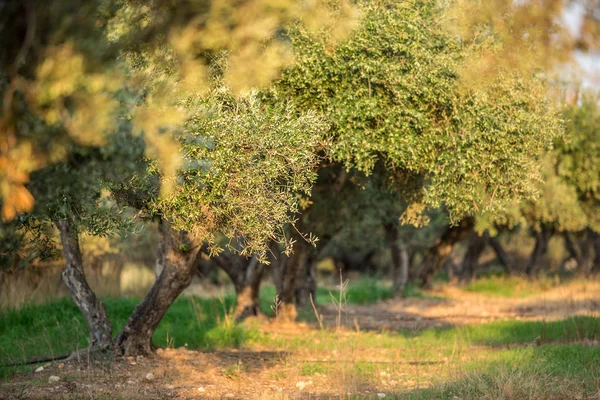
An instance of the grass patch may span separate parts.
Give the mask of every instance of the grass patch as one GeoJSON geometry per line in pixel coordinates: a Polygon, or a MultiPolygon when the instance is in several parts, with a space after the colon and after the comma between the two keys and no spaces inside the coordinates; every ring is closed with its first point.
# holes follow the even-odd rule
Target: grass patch
{"type": "Polygon", "coordinates": [[[491,296],[507,297],[517,297],[522,298],[541,293],[561,284],[558,278],[542,277],[533,281],[522,277],[509,277],[494,275],[480,278],[470,283],[465,289],[466,291],[483,294],[491,296]]]}
{"type": "MultiPolygon", "coordinates": [[[[61,298],[48,303],[36,305],[26,305],[17,310],[5,310],[0,313],[0,359],[5,363],[24,362],[32,359],[61,356],[89,346],[89,337],[86,322],[71,298],[61,298]]],[[[229,295],[219,299],[213,298],[181,297],[174,302],[165,315],[152,338],[158,347],[176,347],[187,346],[194,349],[241,348],[246,342],[255,338],[257,332],[244,326],[238,326],[229,322],[227,316],[235,302],[235,295],[229,295]]],[[[373,279],[366,279],[349,285],[346,296],[349,303],[371,303],[392,296],[392,289],[373,279]]],[[[113,335],[117,335],[125,324],[140,299],[129,298],[109,298],[104,300],[113,328],[113,335]]],[[[274,303],[275,291],[274,287],[266,287],[260,292],[261,309],[268,315],[273,315],[272,307],[274,303]]],[[[320,288],[317,291],[317,302],[321,304],[332,303],[332,296],[339,297],[339,291],[320,288]]],[[[312,308],[301,315],[308,320],[315,320],[312,308]]]]}
{"type": "Polygon", "coordinates": [[[437,399],[528,399],[532,400],[559,399],[588,399],[597,398],[600,385],[600,367],[597,361],[600,357],[600,348],[574,344],[558,346],[553,345],[512,350],[506,350],[493,354],[488,360],[469,364],[459,369],[454,379],[431,388],[395,394],[392,398],[414,400],[437,399]]]}
{"type": "MultiPolygon", "coordinates": [[[[373,304],[383,300],[393,298],[393,287],[375,278],[367,277],[357,281],[350,281],[345,290],[345,296],[347,304],[373,304]]],[[[273,315],[274,300],[277,292],[273,286],[266,286],[261,289],[260,298],[261,308],[264,313],[270,316],[273,315]]],[[[332,297],[339,300],[339,289],[330,289],[318,286],[316,296],[316,304],[329,304],[333,302],[332,297]]],[[[404,293],[404,297],[423,298],[438,298],[440,297],[426,296],[415,284],[407,284],[404,293]]]]}
{"type": "MultiPolygon", "coordinates": [[[[11,310],[0,313],[0,357],[5,363],[22,362],[33,359],[64,355],[89,346],[89,336],[85,320],[71,299],[65,298],[40,305],[29,305],[16,310],[11,310]]],[[[195,349],[240,348],[257,333],[251,329],[230,323],[226,316],[234,304],[234,297],[228,296],[223,299],[204,299],[192,297],[183,297],[176,300],[164,316],[153,337],[154,343],[160,347],[176,347],[187,346],[195,349]]],[[[123,327],[137,304],[138,299],[104,299],[110,320],[113,324],[113,334],[116,335],[123,327]]]]}
{"type": "Polygon", "coordinates": [[[306,362],[308,363],[303,363],[300,369],[300,375],[303,376],[313,376],[316,374],[324,374],[325,372],[325,368],[322,364],[310,362],[306,362]]]}

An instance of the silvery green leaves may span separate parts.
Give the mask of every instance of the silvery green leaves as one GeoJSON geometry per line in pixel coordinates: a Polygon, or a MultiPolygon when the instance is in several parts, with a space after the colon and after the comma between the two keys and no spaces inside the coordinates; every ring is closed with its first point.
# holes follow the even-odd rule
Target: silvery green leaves
{"type": "Polygon", "coordinates": [[[293,223],[298,206],[299,197],[309,192],[315,177],[314,169],[318,161],[317,148],[327,128],[326,124],[311,111],[297,116],[288,105],[269,106],[262,104],[253,93],[236,98],[225,90],[216,90],[209,95],[191,100],[187,105],[193,115],[179,138],[185,158],[184,165],[174,192],[156,202],[154,206],[171,219],[175,227],[189,231],[195,239],[214,243],[216,234],[221,233],[241,244],[243,254],[264,254],[269,241],[287,241],[281,227],[286,223],[293,223]]]}
{"type": "Polygon", "coordinates": [[[494,48],[498,43],[479,43],[475,46],[458,40],[443,28],[441,21],[444,10],[432,2],[411,1],[391,2],[362,2],[363,19],[362,25],[333,51],[325,46],[326,39],[309,34],[300,27],[289,32],[297,55],[297,63],[285,72],[273,91],[275,98],[292,99],[300,110],[314,110],[323,114],[331,124],[329,156],[347,166],[370,174],[379,161],[391,172],[402,169],[423,182],[416,186],[419,201],[430,207],[445,206],[452,220],[457,221],[465,216],[502,210],[509,200],[532,198],[537,194],[533,180],[539,179],[539,157],[561,130],[557,107],[549,95],[547,82],[538,77],[521,75],[508,70],[493,76],[488,84],[475,88],[464,84],[459,73],[470,59],[494,48]]]}

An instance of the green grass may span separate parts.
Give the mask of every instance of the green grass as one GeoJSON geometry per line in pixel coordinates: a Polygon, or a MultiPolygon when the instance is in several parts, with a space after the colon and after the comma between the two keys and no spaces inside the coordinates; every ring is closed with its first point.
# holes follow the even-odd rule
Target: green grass
{"type": "Polygon", "coordinates": [[[325,366],[319,363],[313,362],[305,362],[307,363],[303,363],[300,369],[300,375],[303,376],[313,376],[316,374],[321,374],[325,373],[326,369],[325,366]]]}
{"type": "MultiPolygon", "coordinates": [[[[7,363],[24,361],[37,358],[59,356],[88,346],[88,334],[86,324],[81,314],[71,299],[64,298],[42,305],[29,305],[17,310],[11,310],[0,313],[0,359],[7,363]]],[[[221,300],[186,297],[177,299],[167,312],[153,337],[154,343],[161,347],[178,347],[186,345],[198,349],[209,349],[217,347],[241,347],[246,340],[252,336],[253,331],[227,322],[225,316],[235,301],[231,296],[221,300]]],[[[106,308],[113,325],[113,334],[117,335],[138,303],[138,299],[105,299],[106,308]]]]}
{"type": "Polygon", "coordinates": [[[531,347],[522,349],[506,350],[494,354],[493,359],[471,363],[463,367],[457,379],[426,389],[397,394],[390,398],[413,400],[440,399],[563,399],[587,399],[598,398],[600,385],[600,348],[573,344],[571,345],[531,347]]]}
{"type": "MultiPolygon", "coordinates": [[[[349,282],[345,289],[345,297],[348,304],[372,304],[382,300],[393,298],[393,289],[390,285],[386,285],[376,278],[364,278],[357,281],[353,281],[349,282]]],[[[262,288],[260,295],[261,309],[268,315],[272,315],[276,292],[274,286],[267,286],[262,288]]],[[[337,300],[340,294],[339,289],[330,289],[318,286],[316,296],[316,304],[327,304],[332,303],[332,297],[337,300]]],[[[404,293],[405,297],[413,297],[422,298],[427,297],[414,285],[407,285],[404,293]]]]}
{"type": "MultiPolygon", "coordinates": [[[[180,297],[168,311],[155,333],[154,343],[162,347],[186,347],[193,349],[254,348],[273,351],[308,351],[316,360],[304,360],[287,370],[273,372],[272,379],[283,380],[293,377],[322,375],[334,380],[341,376],[349,382],[355,379],[377,388],[383,378],[381,373],[388,370],[394,380],[410,379],[433,385],[426,389],[405,389],[399,392],[386,392],[386,398],[419,400],[430,399],[564,399],[585,399],[600,398],[600,347],[584,346],[582,342],[594,343],[600,339],[600,317],[579,316],[558,321],[499,321],[477,325],[380,333],[376,332],[339,333],[331,329],[303,331],[297,334],[259,333],[255,328],[232,324],[227,316],[234,303],[233,295],[221,299],[207,299],[192,297],[180,297]],[[413,361],[425,362],[415,377],[413,361]],[[327,362],[317,361],[326,352],[330,357],[327,362]]],[[[66,354],[89,345],[86,323],[71,299],[64,298],[47,304],[25,306],[20,309],[0,312],[0,363],[18,362],[36,358],[66,354]]],[[[372,279],[349,284],[346,291],[348,303],[369,303],[391,296],[391,289],[372,279]]],[[[138,302],[134,299],[105,299],[107,309],[117,335],[138,302]]],[[[266,312],[273,303],[274,290],[266,287],[261,294],[261,305],[266,312]]],[[[236,363],[222,368],[222,374],[233,379],[246,370],[236,363]]],[[[339,292],[319,289],[316,300],[322,304],[339,297],[339,292]]],[[[16,371],[32,371],[33,366],[15,368],[0,368],[0,376],[6,382],[16,371]]],[[[422,297],[422,293],[410,286],[414,296],[422,297]]]]}
{"type": "MultiPolygon", "coordinates": [[[[84,318],[70,298],[63,298],[45,304],[24,306],[17,310],[7,310],[0,313],[0,364],[26,361],[31,359],[60,356],[88,346],[88,333],[84,318]]],[[[233,294],[220,299],[210,299],[191,297],[179,297],[168,310],[153,337],[154,343],[161,347],[180,347],[186,345],[190,348],[207,350],[207,349],[231,347],[239,348],[254,337],[257,332],[244,326],[238,326],[229,322],[226,316],[231,310],[235,302],[233,294]]],[[[375,280],[369,279],[348,286],[347,297],[349,303],[363,303],[374,302],[392,295],[391,290],[375,280]]],[[[140,299],[123,298],[113,299],[109,298],[104,300],[113,328],[113,334],[117,336],[140,299]]],[[[273,315],[272,307],[274,303],[275,291],[274,287],[265,287],[261,292],[261,308],[267,315],[273,315]]],[[[338,291],[319,288],[317,292],[317,302],[321,304],[331,303],[333,296],[340,296],[338,291]]],[[[308,319],[311,313],[306,313],[308,319]]]]}
{"type": "Polygon", "coordinates": [[[467,291],[484,294],[491,296],[508,297],[516,297],[523,298],[546,291],[558,285],[559,283],[558,279],[554,279],[549,277],[542,277],[533,281],[522,277],[508,277],[492,275],[493,276],[482,277],[470,283],[465,289],[467,291]]]}

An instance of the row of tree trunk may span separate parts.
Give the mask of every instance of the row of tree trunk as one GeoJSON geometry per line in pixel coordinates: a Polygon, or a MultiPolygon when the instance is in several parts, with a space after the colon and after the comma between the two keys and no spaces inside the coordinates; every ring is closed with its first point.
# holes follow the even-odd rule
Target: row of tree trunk
{"type": "MultiPolygon", "coordinates": [[[[76,304],[85,317],[90,333],[90,347],[99,350],[113,350],[122,355],[148,354],[153,351],[152,336],[167,310],[183,290],[190,284],[195,271],[202,269],[207,260],[216,263],[232,280],[237,296],[237,305],[234,317],[238,322],[250,316],[258,315],[260,311],[259,292],[265,266],[254,257],[249,259],[227,252],[223,252],[209,260],[206,247],[194,244],[185,232],[174,230],[166,220],[159,220],[159,252],[156,264],[157,279],[145,298],[135,309],[121,332],[113,339],[112,326],[104,305],[95,295],[88,283],[84,271],[82,257],[77,233],[68,219],[54,221],[59,231],[64,250],[65,266],[62,277],[76,304]]],[[[270,261],[277,293],[275,308],[277,318],[284,320],[296,320],[296,304],[304,305],[315,301],[316,290],[315,251],[298,233],[293,239],[293,251],[289,255],[283,254],[274,242],[270,247],[270,261]]],[[[473,221],[465,220],[460,225],[448,227],[434,245],[426,251],[418,269],[419,277],[424,286],[431,285],[432,278],[440,271],[455,244],[469,235],[469,239],[460,274],[460,281],[468,283],[474,276],[479,257],[487,246],[491,246],[508,275],[514,271],[513,261],[495,238],[473,232],[473,221]]],[[[408,246],[394,224],[384,225],[386,242],[391,252],[393,285],[395,296],[402,296],[409,278],[410,256],[408,246]]],[[[600,236],[588,230],[575,239],[571,233],[565,234],[565,244],[570,256],[575,259],[584,273],[600,272],[600,236]]],[[[543,226],[537,234],[535,245],[525,269],[526,274],[533,276],[539,272],[551,238],[557,232],[550,226],[543,226]]]]}

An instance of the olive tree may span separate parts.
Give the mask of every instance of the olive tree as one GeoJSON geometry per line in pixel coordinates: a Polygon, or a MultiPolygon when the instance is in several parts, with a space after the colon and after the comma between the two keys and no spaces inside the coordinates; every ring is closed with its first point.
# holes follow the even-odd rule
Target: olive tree
{"type": "Polygon", "coordinates": [[[327,44],[328,31],[316,38],[301,27],[290,30],[290,34],[298,62],[286,70],[269,95],[276,99],[292,99],[298,110],[313,110],[325,116],[331,127],[327,133],[327,158],[370,176],[377,164],[382,164],[390,180],[404,185],[405,196],[413,198],[403,215],[403,220],[409,222],[418,217],[423,209],[445,207],[452,226],[465,217],[487,212],[498,213],[514,199],[524,199],[536,196],[532,180],[540,175],[540,154],[560,132],[557,107],[549,95],[548,85],[542,76],[507,69],[489,78],[488,84],[477,87],[465,84],[460,72],[476,57],[503,46],[492,37],[479,40],[458,37],[445,29],[446,8],[434,2],[409,1],[401,2],[359,2],[363,18],[359,27],[333,50],[327,44]]]}

